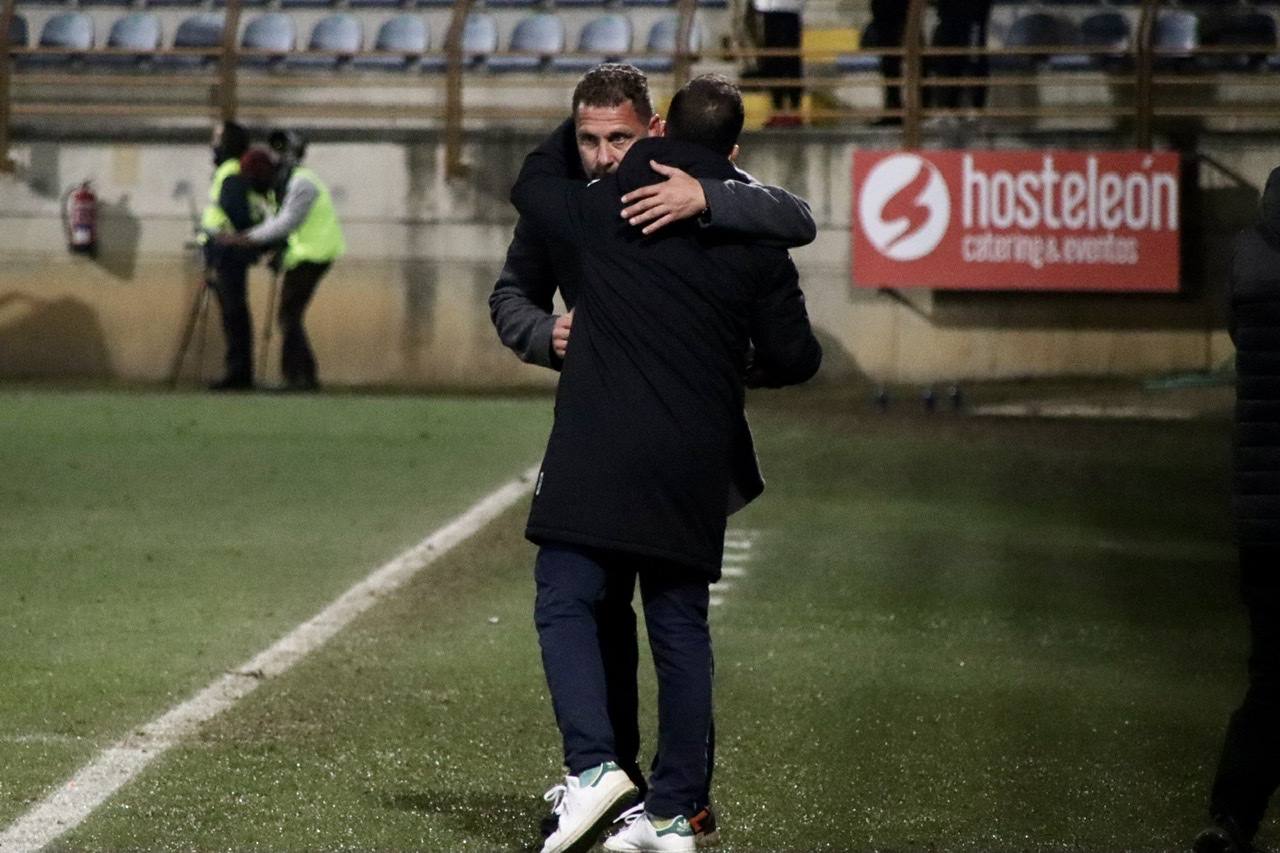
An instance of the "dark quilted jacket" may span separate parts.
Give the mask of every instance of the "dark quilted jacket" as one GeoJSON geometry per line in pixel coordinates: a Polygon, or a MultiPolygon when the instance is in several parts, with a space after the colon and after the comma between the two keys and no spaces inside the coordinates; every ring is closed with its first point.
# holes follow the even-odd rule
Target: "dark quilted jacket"
{"type": "Polygon", "coordinates": [[[1237,239],[1230,280],[1230,331],[1237,350],[1237,396],[1235,419],[1233,507],[1240,546],[1280,546],[1280,167],[1272,171],[1264,191],[1258,225],[1242,232],[1237,239]]]}

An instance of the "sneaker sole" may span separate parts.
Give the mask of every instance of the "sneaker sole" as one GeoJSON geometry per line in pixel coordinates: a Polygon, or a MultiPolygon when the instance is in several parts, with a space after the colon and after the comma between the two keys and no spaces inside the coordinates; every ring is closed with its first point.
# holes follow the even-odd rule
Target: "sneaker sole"
{"type": "Polygon", "coordinates": [[[567,838],[554,847],[544,848],[543,853],[585,853],[595,846],[604,829],[620,815],[629,799],[638,793],[638,788],[627,780],[616,791],[610,799],[604,801],[598,813],[592,816],[591,821],[583,832],[573,839],[567,838]]]}

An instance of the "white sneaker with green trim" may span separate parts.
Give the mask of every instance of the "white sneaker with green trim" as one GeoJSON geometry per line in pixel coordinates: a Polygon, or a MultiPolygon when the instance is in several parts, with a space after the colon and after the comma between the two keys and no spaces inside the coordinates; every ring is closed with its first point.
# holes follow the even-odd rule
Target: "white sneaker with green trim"
{"type": "Polygon", "coordinates": [[[696,848],[695,831],[684,816],[666,819],[650,815],[644,811],[643,804],[623,814],[618,820],[625,822],[625,826],[620,832],[606,840],[604,848],[612,853],[694,853],[696,848]]]}
{"type": "Polygon", "coordinates": [[[594,846],[600,834],[638,791],[626,773],[613,762],[607,762],[582,772],[579,776],[566,776],[565,784],[553,786],[544,796],[559,819],[557,828],[545,841],[541,853],[583,853],[594,846]]]}

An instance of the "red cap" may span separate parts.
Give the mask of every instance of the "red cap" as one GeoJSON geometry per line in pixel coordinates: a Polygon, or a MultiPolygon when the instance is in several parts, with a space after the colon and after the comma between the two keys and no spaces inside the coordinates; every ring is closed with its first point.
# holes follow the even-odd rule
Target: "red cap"
{"type": "Polygon", "coordinates": [[[240,160],[240,168],[241,174],[252,183],[258,184],[270,182],[275,173],[276,161],[274,155],[265,147],[255,145],[247,150],[240,160]]]}

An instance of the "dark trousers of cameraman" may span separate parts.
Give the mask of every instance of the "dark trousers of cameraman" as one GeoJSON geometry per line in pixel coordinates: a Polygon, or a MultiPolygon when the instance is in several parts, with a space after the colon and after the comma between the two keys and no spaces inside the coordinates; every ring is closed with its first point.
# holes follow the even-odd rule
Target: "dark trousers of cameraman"
{"type": "Polygon", "coordinates": [[[253,383],[252,324],[247,298],[248,269],[255,256],[241,249],[211,245],[206,250],[206,261],[212,272],[212,285],[219,302],[225,345],[225,374],[218,387],[249,387],[253,383]]]}
{"type": "Polygon", "coordinates": [[[321,279],[331,267],[329,263],[302,262],[284,273],[278,317],[282,334],[282,374],[286,388],[293,390],[313,390],[318,387],[317,364],[303,322],[303,316],[321,279]]]}
{"type": "Polygon", "coordinates": [[[1280,567],[1280,547],[1240,547],[1243,598],[1249,612],[1250,627],[1249,684],[1242,704],[1231,716],[1211,795],[1210,812],[1215,821],[1227,818],[1234,822],[1243,838],[1251,840],[1256,833],[1272,796],[1280,785],[1280,567]]]}

